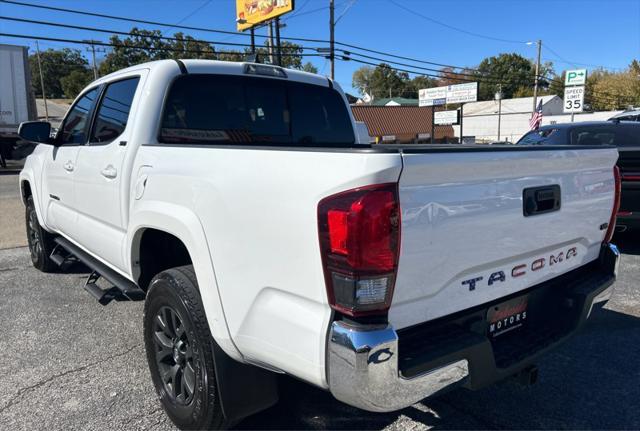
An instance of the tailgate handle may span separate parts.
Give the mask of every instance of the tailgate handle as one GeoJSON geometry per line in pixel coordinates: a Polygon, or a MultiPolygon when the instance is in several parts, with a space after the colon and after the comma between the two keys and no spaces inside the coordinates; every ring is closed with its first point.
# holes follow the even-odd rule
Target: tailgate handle
{"type": "Polygon", "coordinates": [[[528,188],[523,190],[523,213],[525,217],[542,214],[559,210],[561,206],[561,190],[559,185],[552,185],[550,186],[545,186],[528,188]]]}

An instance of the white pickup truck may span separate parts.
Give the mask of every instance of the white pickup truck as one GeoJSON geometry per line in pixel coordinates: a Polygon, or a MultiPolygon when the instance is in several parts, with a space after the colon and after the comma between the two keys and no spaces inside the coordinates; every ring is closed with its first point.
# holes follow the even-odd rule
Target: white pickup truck
{"type": "Polygon", "coordinates": [[[340,86],[325,77],[262,64],[163,60],[126,69],[94,81],[74,102],[54,139],[46,122],[22,123],[21,138],[40,143],[19,175],[33,265],[46,272],[79,259],[93,271],[84,287],[104,305],[112,300],[145,300],[144,335],[151,376],[165,411],[180,428],[224,427],[276,403],[278,374],[287,374],[329,391],[340,401],[374,413],[402,409],[426,397],[457,386],[475,389],[516,374],[535,377],[534,359],[575,332],[590,315],[593,304],[608,299],[617,273],[618,251],[610,242],[619,198],[615,147],[373,146],[360,134],[340,86]]]}

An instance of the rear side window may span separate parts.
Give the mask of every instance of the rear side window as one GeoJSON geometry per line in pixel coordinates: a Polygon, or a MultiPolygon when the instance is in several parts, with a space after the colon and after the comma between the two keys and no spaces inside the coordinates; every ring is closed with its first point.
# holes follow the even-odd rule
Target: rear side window
{"type": "Polygon", "coordinates": [[[96,116],[93,128],[90,143],[106,144],[111,142],[123,133],[126,127],[132,103],[140,77],[136,77],[115,82],[108,85],[102,97],[96,116]]]}
{"type": "Polygon", "coordinates": [[[619,147],[640,147],[640,125],[630,125],[632,124],[626,125],[622,123],[616,126],[616,134],[615,145],[619,147]]]}
{"type": "Polygon", "coordinates": [[[201,75],[194,74],[179,77],[170,88],[164,108],[159,140],[164,143],[225,144],[307,146],[345,146],[354,144],[354,134],[347,108],[340,94],[331,88],[276,79],[242,76],[201,75]]]}
{"type": "Polygon", "coordinates": [[[574,145],[596,146],[603,145],[615,145],[615,137],[616,133],[613,127],[600,126],[596,127],[582,127],[571,130],[571,143],[574,145]]]}

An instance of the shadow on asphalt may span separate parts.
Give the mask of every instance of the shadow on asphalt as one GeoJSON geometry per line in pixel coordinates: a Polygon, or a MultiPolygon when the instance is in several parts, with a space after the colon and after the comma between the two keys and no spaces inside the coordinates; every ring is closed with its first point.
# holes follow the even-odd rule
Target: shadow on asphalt
{"type": "Polygon", "coordinates": [[[640,232],[626,232],[624,233],[619,233],[615,235],[612,242],[617,245],[622,253],[636,255],[640,255],[640,232]]]}
{"type": "Polygon", "coordinates": [[[21,169],[17,169],[5,168],[0,167],[0,176],[17,175],[20,173],[21,169]]]}
{"type": "Polygon", "coordinates": [[[378,430],[394,424],[391,429],[419,428],[414,422],[438,429],[640,429],[640,410],[636,407],[640,396],[640,318],[598,307],[584,329],[566,343],[541,358],[539,362],[540,376],[539,383],[529,387],[521,386],[511,379],[478,391],[459,389],[425,401],[398,412],[383,414],[370,413],[353,408],[339,402],[326,392],[289,378],[282,378],[280,403],[274,407],[241,422],[236,429],[355,429],[378,430]],[[412,422],[402,422],[403,416],[412,422]]]}

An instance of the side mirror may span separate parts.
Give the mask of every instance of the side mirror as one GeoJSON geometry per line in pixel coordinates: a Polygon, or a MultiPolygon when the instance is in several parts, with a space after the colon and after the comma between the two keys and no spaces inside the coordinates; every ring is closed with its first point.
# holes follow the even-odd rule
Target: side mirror
{"type": "Polygon", "coordinates": [[[18,132],[19,136],[26,141],[47,144],[53,144],[53,141],[50,137],[51,129],[51,125],[49,122],[37,121],[31,121],[27,122],[22,122],[19,127],[18,132]]]}

